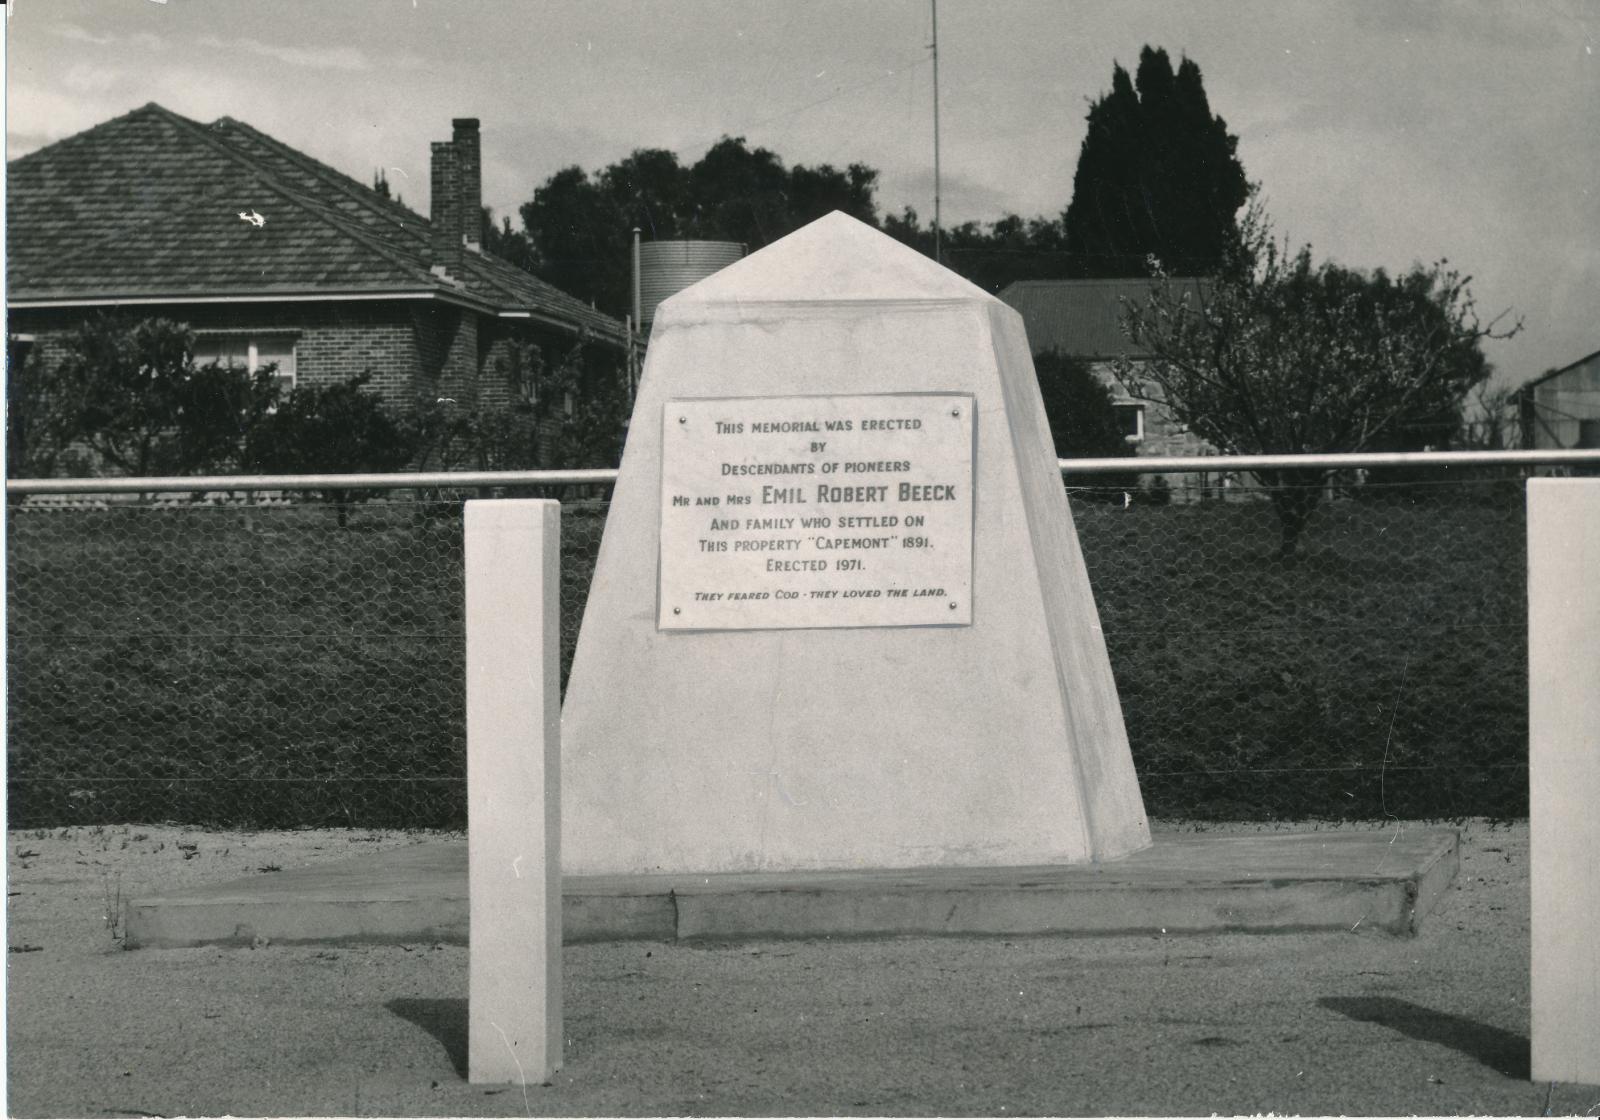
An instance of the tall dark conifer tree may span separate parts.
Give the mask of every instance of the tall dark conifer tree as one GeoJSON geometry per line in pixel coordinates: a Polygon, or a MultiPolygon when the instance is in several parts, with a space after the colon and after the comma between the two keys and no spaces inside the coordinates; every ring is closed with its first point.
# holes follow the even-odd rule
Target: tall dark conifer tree
{"type": "Polygon", "coordinates": [[[1239,210],[1248,198],[1249,185],[1236,154],[1237,137],[1228,133],[1225,121],[1211,112],[1198,65],[1185,57],[1175,74],[1165,50],[1144,47],[1134,79],[1119,65],[1114,65],[1111,91],[1092,104],[1074,180],[1073,198],[1062,218],[1073,274],[1088,277],[1148,276],[1147,257],[1155,256],[1170,274],[1203,275],[1216,270],[1239,210]]]}

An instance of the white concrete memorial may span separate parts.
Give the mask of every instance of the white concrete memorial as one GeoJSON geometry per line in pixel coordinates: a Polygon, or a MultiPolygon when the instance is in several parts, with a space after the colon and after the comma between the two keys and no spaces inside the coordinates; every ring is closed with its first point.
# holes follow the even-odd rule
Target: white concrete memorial
{"type": "Polygon", "coordinates": [[[1600,640],[1600,479],[1534,479],[1527,486],[1528,547],[1531,911],[1531,1063],[1533,1080],[1600,1084],[1600,880],[1600,640]]]}
{"type": "Polygon", "coordinates": [[[870,227],[836,212],[680,293],[660,306],[570,678],[562,729],[562,852],[566,874],[765,871],[1054,864],[1116,858],[1149,845],[1149,833],[1101,630],[1058,469],[1020,316],[976,287],[870,227]]]}

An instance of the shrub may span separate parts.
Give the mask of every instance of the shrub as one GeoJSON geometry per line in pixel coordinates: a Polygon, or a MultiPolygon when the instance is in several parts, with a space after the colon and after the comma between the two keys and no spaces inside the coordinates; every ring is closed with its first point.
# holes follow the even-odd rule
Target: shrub
{"type": "MultiPolygon", "coordinates": [[[[371,375],[363,374],[337,385],[296,387],[277,410],[263,417],[248,433],[243,458],[250,474],[301,474],[387,473],[405,468],[415,453],[414,432],[390,413],[380,398],[363,390],[371,375]]],[[[346,524],[349,503],[370,498],[372,492],[340,489],[325,492],[325,496],[337,506],[340,525],[346,524]]]]}

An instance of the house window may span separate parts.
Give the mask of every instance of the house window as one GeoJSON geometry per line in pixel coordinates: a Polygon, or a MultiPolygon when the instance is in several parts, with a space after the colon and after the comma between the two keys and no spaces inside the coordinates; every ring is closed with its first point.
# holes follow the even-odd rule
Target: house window
{"type": "Polygon", "coordinates": [[[260,334],[244,332],[197,333],[194,349],[194,360],[197,367],[215,363],[245,369],[251,373],[268,364],[276,365],[275,377],[283,393],[293,390],[296,380],[296,336],[292,334],[260,334]]]}
{"type": "Polygon", "coordinates": [[[1113,411],[1120,431],[1126,441],[1132,443],[1141,442],[1144,438],[1144,405],[1136,402],[1120,402],[1113,404],[1113,411]]]}
{"type": "Polygon", "coordinates": [[[8,370],[18,370],[25,363],[33,347],[35,340],[35,335],[14,333],[8,335],[8,345],[7,356],[8,370]]]}

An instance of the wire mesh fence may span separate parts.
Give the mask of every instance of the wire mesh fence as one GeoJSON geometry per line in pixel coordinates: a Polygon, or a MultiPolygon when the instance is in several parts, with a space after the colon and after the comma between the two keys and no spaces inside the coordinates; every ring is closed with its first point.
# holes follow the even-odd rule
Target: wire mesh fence
{"type": "MultiPolygon", "coordinates": [[[[12,506],[7,533],[9,819],[14,827],[140,820],[243,826],[461,827],[465,820],[465,696],[461,501],[457,500],[241,503],[177,501],[12,506]]],[[[605,503],[579,499],[563,504],[562,609],[563,683],[604,521],[605,503]]]]}
{"type": "MultiPolygon", "coordinates": [[[[12,827],[156,821],[239,827],[461,827],[465,820],[465,705],[460,496],[353,501],[240,501],[154,498],[63,503],[13,501],[7,512],[8,811],[12,827]]],[[[1524,482],[1513,471],[1465,479],[1436,474],[1317,490],[1315,509],[1287,555],[1281,512],[1310,496],[1288,488],[1217,492],[1195,503],[1163,502],[1161,489],[1069,487],[1147,806],[1153,816],[1222,819],[1514,816],[1526,813],[1526,632],[1524,482]]],[[[608,508],[605,500],[567,494],[562,517],[562,680],[564,684],[608,508]]]]}
{"type": "Polygon", "coordinates": [[[1526,814],[1527,683],[1524,485],[1517,478],[1365,484],[1321,497],[1290,556],[1282,555],[1285,533],[1280,507],[1304,508],[1305,489],[1262,491],[1243,500],[1124,510],[1081,502],[1076,517],[1147,806],[1154,815],[1227,819],[1515,816],[1526,814]]]}

